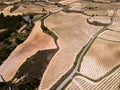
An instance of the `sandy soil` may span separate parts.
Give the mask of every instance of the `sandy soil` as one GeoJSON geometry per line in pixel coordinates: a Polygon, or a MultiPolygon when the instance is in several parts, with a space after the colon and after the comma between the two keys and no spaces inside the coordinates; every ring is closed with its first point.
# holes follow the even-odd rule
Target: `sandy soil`
{"type": "Polygon", "coordinates": [[[120,25],[119,27],[120,23],[120,8],[118,11],[117,9],[117,13],[114,23],[113,21],[113,25],[108,28],[118,31],[120,31],[120,25]]]}
{"type": "Polygon", "coordinates": [[[74,3],[80,0],[63,0],[58,3],[65,5],[66,5],[74,3]]]}
{"type": "Polygon", "coordinates": [[[75,10],[79,11],[84,7],[83,4],[79,3],[74,3],[68,6],[72,7],[69,9],[71,10],[75,10]]]}
{"type": "Polygon", "coordinates": [[[20,15],[24,14],[20,12],[18,13],[10,13],[10,9],[14,7],[13,6],[9,6],[7,7],[2,11],[0,11],[0,13],[4,13],[5,16],[10,15],[10,16],[15,15],[20,15]]]}
{"type": "Polygon", "coordinates": [[[120,64],[120,54],[119,56],[120,50],[120,43],[117,43],[104,40],[100,39],[97,38],[88,51],[84,57],[82,64],[81,63],[80,73],[88,77],[93,79],[97,79],[101,77],[108,72],[114,67],[119,64],[120,64]]]}
{"type": "Polygon", "coordinates": [[[93,21],[97,21],[101,23],[107,23],[105,24],[110,23],[110,17],[104,16],[93,16],[95,17],[91,17],[90,21],[92,22],[93,21]]]}
{"type": "Polygon", "coordinates": [[[14,6],[10,6],[6,7],[3,11],[0,11],[6,15],[22,15],[24,12],[24,14],[29,13],[41,13],[42,9],[42,8],[39,7],[34,5],[28,5],[27,8],[25,8],[21,6],[16,10],[12,13],[10,13],[10,9],[14,6]]]}
{"type": "Polygon", "coordinates": [[[108,40],[115,42],[120,42],[120,32],[107,30],[107,31],[104,32],[99,35],[98,37],[103,39],[108,40]],[[108,39],[108,37],[109,37],[109,38],[108,39]]]}
{"type": "MultiPolygon", "coordinates": [[[[41,14],[42,12],[43,6],[38,6],[31,4],[29,5],[27,5],[25,9],[22,4],[21,6],[20,4],[20,7],[12,13],[10,13],[10,9],[14,6],[10,6],[6,7],[3,11],[0,11],[0,13],[4,13],[6,17],[6,15],[20,15],[28,13],[36,13],[41,14]]],[[[49,5],[45,7],[44,7],[47,11],[47,12],[51,11],[49,12],[55,12],[60,10],[62,8],[56,7],[58,6],[49,5]]]]}
{"type": "Polygon", "coordinates": [[[12,0],[14,1],[9,1],[3,2],[6,4],[13,4],[22,0],[12,0]]]}
{"type": "Polygon", "coordinates": [[[25,6],[27,7],[25,8],[21,6],[16,10],[15,9],[14,13],[25,13],[23,14],[28,13],[32,13],[30,12],[35,13],[41,13],[42,9],[43,8],[35,5],[27,5],[29,6],[25,6]]]}
{"type": "Polygon", "coordinates": [[[56,33],[59,38],[58,41],[59,47],[60,45],[60,49],[57,53],[52,59],[48,67],[43,76],[39,90],[49,90],[52,85],[63,75],[71,68],[75,59],[77,54],[80,50],[82,48],[92,35],[102,28],[102,27],[93,26],[88,24],[87,25],[86,19],[87,17],[81,14],[72,13],[71,15],[70,13],[68,14],[63,12],[59,12],[61,13],[58,13],[49,17],[45,20],[45,24],[48,28],[56,33]]]}
{"type": "MultiPolygon", "coordinates": [[[[18,46],[16,48],[4,62],[0,67],[0,74],[3,75],[4,79],[7,81],[11,80],[20,66],[25,62],[27,58],[28,58],[34,54],[39,50],[49,49],[54,48],[56,48],[56,46],[54,42],[53,38],[46,34],[42,32],[41,27],[40,29],[40,24],[42,24],[38,21],[39,22],[36,22],[34,27],[31,33],[25,42],[24,42],[18,46]]],[[[2,81],[1,78],[0,81],[2,81]]]]}
{"type": "Polygon", "coordinates": [[[118,68],[118,69],[113,72],[113,73],[106,77],[97,82],[94,82],[87,79],[83,77],[79,76],[75,76],[75,77],[65,90],[119,90],[119,86],[120,82],[119,84],[120,80],[120,68],[118,68]]]}

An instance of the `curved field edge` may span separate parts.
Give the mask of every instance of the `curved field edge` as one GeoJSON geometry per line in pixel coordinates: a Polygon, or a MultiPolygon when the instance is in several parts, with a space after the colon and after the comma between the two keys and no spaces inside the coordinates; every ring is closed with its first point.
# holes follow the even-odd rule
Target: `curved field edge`
{"type": "Polygon", "coordinates": [[[77,76],[81,76],[93,82],[99,82],[99,81],[113,73],[115,70],[116,72],[116,69],[120,68],[120,64],[116,66],[109,71],[101,77],[97,79],[92,79],[86,76],[79,73],[76,73],[74,77],[77,76]]]}
{"type": "MultiPolygon", "coordinates": [[[[45,26],[44,25],[44,20],[41,20],[41,27],[44,33],[48,34],[49,35],[53,38],[55,43],[57,47],[56,49],[46,50],[48,49],[40,51],[39,51],[35,54],[26,60],[26,63],[25,61],[16,73],[12,79],[13,80],[11,80],[7,82],[0,82],[0,86],[2,86],[6,87],[7,85],[7,87],[13,85],[14,86],[15,81],[16,83],[16,77],[19,77],[19,79],[21,75],[23,75],[25,74],[22,74],[22,70],[24,73],[25,70],[22,69],[26,69],[24,68],[25,66],[26,65],[31,62],[30,61],[29,59],[32,57],[36,56],[36,54],[46,51],[52,51],[50,50],[54,51],[50,53],[50,54],[55,53],[54,54],[59,50],[59,45],[58,47],[57,41],[58,37],[55,35],[57,34],[55,34],[51,31],[45,26]]],[[[45,69],[42,74],[43,74],[46,69],[45,69]]],[[[49,62],[51,60],[50,58],[49,62]]],[[[47,66],[49,63],[46,65],[47,66]]],[[[41,78],[43,77],[38,77],[41,78]]],[[[54,55],[53,54],[53,56],[54,56],[54,55]]],[[[42,57],[42,56],[41,55],[41,57],[42,57]]],[[[51,58],[52,58],[52,57],[51,56],[51,58]]],[[[27,66],[27,68],[28,68],[28,67],[27,66]]],[[[43,69],[44,69],[44,68],[43,67],[43,69]]],[[[39,82],[40,84],[40,81],[39,82]]],[[[31,83],[32,83],[32,82],[31,81],[31,83]]],[[[49,54],[48,54],[48,55],[49,55],[49,54]]]]}
{"type": "MultiPolygon", "coordinates": [[[[40,86],[39,85],[40,82],[43,74],[46,69],[46,68],[49,63],[51,59],[57,51],[57,49],[48,49],[44,50],[41,50],[39,51],[35,54],[26,60],[26,62],[24,62],[16,73],[13,79],[8,82],[7,81],[6,84],[7,86],[7,83],[11,83],[9,84],[13,86],[13,88],[15,88],[19,87],[21,89],[28,88],[28,87],[30,83],[32,87],[36,86],[40,86]],[[38,80],[39,82],[38,82],[35,84],[34,85],[33,80],[38,80]]],[[[1,82],[0,87],[2,84],[1,82]]],[[[38,87],[34,87],[36,88],[38,87]]]]}
{"type": "MultiPolygon", "coordinates": [[[[58,82],[55,83],[51,88],[50,90],[55,90],[55,89],[58,89],[58,87],[60,87],[61,83],[63,83],[64,81],[63,82],[61,80],[65,80],[66,79],[66,77],[68,77],[68,72],[70,72],[70,71],[73,72],[73,71],[70,70],[74,70],[76,68],[77,64],[79,64],[79,67],[81,67],[81,65],[84,56],[96,38],[101,33],[104,32],[105,30],[108,29],[108,27],[111,26],[114,20],[115,17],[116,15],[117,10],[115,8],[114,13],[110,20],[112,21],[109,24],[105,26],[95,34],[93,36],[87,43],[85,46],[83,46],[83,48],[81,50],[77,55],[76,59],[75,59],[75,64],[76,64],[76,66],[74,67],[74,69],[71,68],[64,76],[64,77],[60,78],[61,80],[58,81],[58,82]],[[79,58],[78,60],[77,58],[79,58]],[[76,63],[76,62],[78,62],[76,63]],[[65,76],[67,76],[65,77],[65,76]],[[80,56],[79,55],[80,55],[80,56]]],[[[73,74],[72,78],[74,78],[75,74],[73,74]]],[[[68,80],[68,82],[71,81],[71,79],[70,80],[68,80]]],[[[62,88],[63,89],[66,85],[64,85],[64,87],[62,88]]],[[[77,69],[79,71],[79,68],[77,69]]],[[[72,73],[71,74],[72,74],[72,73]]],[[[67,84],[67,83],[66,83],[67,84]]]]}
{"type": "MultiPolygon", "coordinates": [[[[54,40],[56,45],[57,45],[57,48],[56,49],[46,50],[39,51],[35,54],[26,60],[26,63],[25,61],[16,73],[12,80],[9,81],[5,83],[5,82],[2,83],[1,81],[0,86],[2,86],[6,87],[6,86],[8,83],[10,87],[10,85],[16,86],[14,84],[16,81],[16,77],[18,81],[18,78],[22,77],[24,74],[23,73],[28,71],[23,70],[25,69],[30,67],[30,62],[31,59],[30,58],[34,57],[38,54],[43,52],[46,51],[46,53],[50,51],[53,51],[51,53],[47,54],[49,58],[49,55],[51,55],[53,52],[53,55],[51,56],[50,57],[51,57],[49,61],[50,61],[52,57],[53,56],[54,56],[54,54],[58,51],[59,47],[57,43],[57,41],[58,37],[51,31],[46,27],[44,25],[44,21],[41,21],[41,27],[44,33],[45,33],[51,36],[51,38],[52,36],[54,40]],[[27,67],[28,65],[29,65],[29,66],[29,67],[27,67]]],[[[43,75],[43,74],[46,69],[44,68],[46,68],[49,63],[49,62],[46,64],[46,67],[43,67],[44,70],[43,71],[41,75],[43,75]]],[[[40,81],[40,79],[38,84],[37,82],[38,85],[36,86],[39,86],[40,81]]],[[[44,56],[42,55],[42,56],[38,58],[42,58],[44,56]]],[[[27,83],[26,85],[27,87],[29,83],[27,83]]],[[[42,76],[38,77],[41,78],[42,78],[42,76]]],[[[46,56],[44,57],[45,58],[46,58],[46,56]]],[[[32,83],[31,81],[30,83],[32,83]]]]}
{"type": "Polygon", "coordinates": [[[88,90],[88,89],[92,90],[90,89],[95,90],[99,90],[97,89],[104,90],[119,90],[120,89],[119,84],[119,80],[120,82],[119,77],[120,79],[119,73],[120,75],[119,71],[120,73],[120,68],[118,68],[112,73],[110,73],[112,74],[104,78],[98,82],[94,82],[90,80],[88,80],[88,79],[84,77],[79,75],[80,76],[75,76],[74,80],[72,80],[72,83],[65,89],[68,90],[71,88],[75,88],[76,87],[72,85],[73,82],[77,82],[75,83],[77,86],[81,86],[77,89],[75,90],[78,90],[82,88],[84,90],[88,90]]]}
{"type": "MultiPolygon", "coordinates": [[[[58,37],[51,31],[45,26],[44,25],[44,19],[51,15],[59,12],[63,10],[64,8],[60,10],[51,14],[52,13],[50,13],[46,15],[45,16],[44,18],[44,14],[42,18],[40,18],[41,23],[41,27],[43,31],[43,32],[47,34],[53,38],[55,43],[57,47],[58,48],[54,49],[58,51],[59,49],[59,45],[58,47],[57,41],[58,37]]],[[[16,75],[15,74],[14,78],[11,80],[7,82],[5,82],[6,85],[10,83],[10,85],[12,80],[13,82],[13,79],[14,79],[16,75]]],[[[1,85],[3,84],[2,82],[1,85]]],[[[36,21],[35,20],[35,22],[36,22],[36,21]]],[[[34,56],[34,55],[33,54],[33,56],[34,56]]],[[[22,67],[22,66],[21,65],[21,67],[22,67]]],[[[19,71],[19,70],[18,69],[18,71],[19,71]]]]}
{"type": "Polygon", "coordinates": [[[120,36],[120,31],[112,30],[109,29],[99,35],[98,38],[108,41],[113,42],[120,43],[120,38],[119,40],[120,36]],[[108,39],[108,37],[109,37],[109,38],[108,39]]]}

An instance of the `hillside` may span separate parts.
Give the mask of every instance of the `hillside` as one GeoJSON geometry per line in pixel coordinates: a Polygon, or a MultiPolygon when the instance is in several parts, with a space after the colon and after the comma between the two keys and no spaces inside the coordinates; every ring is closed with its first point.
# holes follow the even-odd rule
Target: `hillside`
{"type": "Polygon", "coordinates": [[[120,55],[119,57],[120,49],[120,26],[119,28],[120,20],[120,4],[119,0],[5,0],[1,0],[0,3],[0,50],[0,90],[12,89],[15,90],[120,90],[120,76],[119,74],[120,70],[120,55]]]}

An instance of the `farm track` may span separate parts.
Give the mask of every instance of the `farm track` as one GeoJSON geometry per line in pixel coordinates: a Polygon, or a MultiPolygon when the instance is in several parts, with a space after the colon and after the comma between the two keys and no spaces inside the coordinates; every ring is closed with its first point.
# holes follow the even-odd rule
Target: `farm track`
{"type": "MultiPolygon", "coordinates": [[[[77,63],[73,71],[72,72],[69,76],[67,76],[67,78],[64,79],[64,81],[61,83],[61,82],[59,82],[60,83],[56,90],[61,90],[67,84],[67,82],[72,79],[76,72],[79,69],[79,66],[81,67],[82,60],[84,55],[86,54],[86,52],[88,51],[89,47],[92,45],[93,42],[93,43],[97,36],[101,33],[104,32],[108,27],[111,26],[114,20],[115,16],[116,16],[116,9],[114,10],[114,13],[113,16],[111,17],[111,22],[109,24],[104,27],[99,31],[96,34],[93,35],[93,37],[88,41],[88,43],[84,46],[83,50],[81,51],[80,55],[77,61],[77,63]]],[[[54,89],[51,89],[51,90],[54,90],[54,89]]],[[[58,82],[57,82],[58,83],[58,82]]]]}
{"type": "Polygon", "coordinates": [[[71,90],[71,88],[76,88],[76,86],[81,86],[77,89],[75,90],[119,90],[118,87],[119,89],[120,75],[120,68],[117,68],[113,71],[115,72],[113,72],[109,75],[105,77],[101,80],[97,81],[97,82],[89,80],[89,79],[79,75],[80,76],[75,76],[73,80],[72,81],[65,90],[71,90]],[[73,83],[76,82],[76,83],[74,86],[73,83]]]}

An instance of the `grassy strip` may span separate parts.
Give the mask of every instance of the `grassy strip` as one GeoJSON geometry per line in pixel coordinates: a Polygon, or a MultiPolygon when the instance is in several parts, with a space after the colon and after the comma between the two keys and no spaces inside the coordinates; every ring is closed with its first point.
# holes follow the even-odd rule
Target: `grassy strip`
{"type": "Polygon", "coordinates": [[[58,49],[59,49],[59,46],[57,42],[58,38],[56,34],[48,29],[44,24],[44,20],[41,20],[41,27],[44,33],[48,34],[49,35],[54,39],[55,43],[56,44],[58,49]]]}
{"type": "Polygon", "coordinates": [[[70,79],[63,88],[62,90],[65,90],[67,87],[72,81],[72,79],[70,79]]]}

